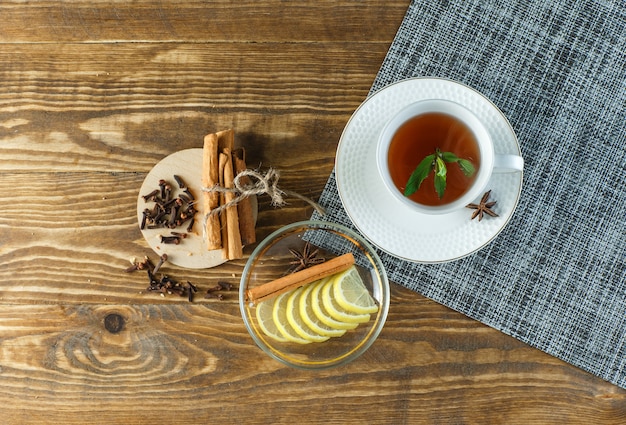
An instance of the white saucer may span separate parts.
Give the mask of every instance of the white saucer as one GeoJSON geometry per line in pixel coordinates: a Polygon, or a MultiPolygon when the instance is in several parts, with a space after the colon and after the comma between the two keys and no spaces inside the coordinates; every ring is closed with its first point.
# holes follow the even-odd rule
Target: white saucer
{"type": "Polygon", "coordinates": [[[443,215],[428,215],[415,212],[403,204],[387,191],[377,170],[376,147],[379,135],[387,121],[401,109],[414,102],[427,99],[447,99],[457,102],[474,112],[482,121],[494,141],[496,154],[521,154],[517,138],[507,119],[497,107],[480,93],[464,85],[450,80],[437,78],[413,78],[389,85],[367,98],[354,113],[343,131],[337,151],[335,169],[338,191],[343,205],[354,225],[375,245],[389,254],[410,261],[422,263],[437,263],[455,260],[471,254],[490,243],[502,230],[510,220],[520,197],[523,176],[521,172],[493,174],[485,190],[491,189],[491,200],[498,201],[493,209],[500,217],[485,216],[482,221],[470,220],[473,210],[466,209],[443,215]]]}
{"type": "MultiPolygon", "coordinates": [[[[145,229],[141,230],[145,239],[154,252],[160,256],[165,252],[168,256],[168,262],[182,267],[194,269],[211,268],[227,261],[222,256],[222,250],[207,250],[203,239],[202,224],[204,213],[202,202],[197,202],[196,207],[195,223],[193,229],[178,245],[161,243],[161,235],[166,236],[171,234],[171,229],[145,229]]],[[[172,176],[176,175],[180,176],[196,199],[202,199],[201,181],[203,154],[203,148],[193,148],[176,152],[166,157],[156,164],[146,177],[141,187],[137,201],[137,220],[141,223],[144,209],[153,207],[154,203],[144,201],[143,196],[158,188],[159,180],[163,179],[171,183],[174,196],[181,191],[172,176]]],[[[256,222],[257,199],[253,196],[251,200],[255,220],[256,222]]],[[[186,224],[173,231],[186,233],[186,224]]]]}

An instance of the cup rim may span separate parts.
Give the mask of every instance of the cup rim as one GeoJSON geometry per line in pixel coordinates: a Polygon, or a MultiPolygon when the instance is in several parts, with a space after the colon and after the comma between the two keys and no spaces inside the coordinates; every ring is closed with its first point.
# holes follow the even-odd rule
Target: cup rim
{"type": "Polygon", "coordinates": [[[493,141],[489,132],[474,112],[459,103],[452,100],[439,98],[432,98],[417,101],[407,105],[386,122],[378,137],[376,155],[378,172],[387,190],[398,200],[403,204],[416,211],[429,214],[446,214],[464,207],[478,197],[487,184],[492,173],[495,154],[493,145],[493,141]],[[478,174],[473,184],[462,196],[447,204],[436,206],[432,206],[420,204],[404,196],[394,183],[387,167],[387,157],[389,146],[394,135],[399,128],[411,119],[422,114],[433,112],[441,112],[452,116],[461,121],[473,132],[478,144],[481,157],[481,165],[478,170],[478,174]],[[450,112],[451,109],[462,112],[463,116],[450,112]]]}

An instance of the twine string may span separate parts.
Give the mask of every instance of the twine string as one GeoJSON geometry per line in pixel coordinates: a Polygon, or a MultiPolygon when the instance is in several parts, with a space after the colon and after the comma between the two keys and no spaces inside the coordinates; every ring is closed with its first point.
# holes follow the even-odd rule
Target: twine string
{"type": "Polygon", "coordinates": [[[307,202],[318,212],[322,215],[326,213],[321,206],[311,199],[295,192],[278,188],[278,181],[281,174],[276,170],[270,167],[264,175],[257,171],[248,169],[238,173],[233,180],[233,188],[227,188],[217,185],[209,188],[205,187],[201,188],[203,192],[232,193],[238,194],[235,198],[205,214],[205,219],[211,215],[218,214],[231,207],[236,205],[244,199],[254,195],[258,195],[267,194],[271,199],[271,205],[277,207],[283,207],[286,203],[283,197],[288,196],[297,198],[307,202]],[[242,183],[243,177],[248,177],[252,183],[246,184],[242,183]]]}

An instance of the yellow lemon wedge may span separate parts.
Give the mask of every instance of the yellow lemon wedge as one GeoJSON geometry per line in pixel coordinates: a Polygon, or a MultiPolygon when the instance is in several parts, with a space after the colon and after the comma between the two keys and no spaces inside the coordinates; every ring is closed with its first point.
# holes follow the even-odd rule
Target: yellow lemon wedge
{"type": "Polygon", "coordinates": [[[353,266],[345,271],[338,274],[333,277],[332,286],[334,298],[337,304],[345,310],[355,314],[370,314],[378,312],[378,306],[370,294],[359,274],[357,268],[353,266]]]}
{"type": "Polygon", "coordinates": [[[370,314],[376,313],[379,307],[365,285],[355,265],[346,270],[324,278],[279,295],[275,298],[260,302],[256,307],[256,317],[259,327],[265,335],[279,342],[292,342],[300,344],[308,344],[312,342],[322,342],[334,337],[339,337],[360,324],[370,320],[370,314]]]}
{"type": "Polygon", "coordinates": [[[256,307],[256,316],[258,324],[264,334],[273,339],[280,342],[285,342],[287,341],[278,330],[273,319],[273,309],[276,298],[260,302],[256,307]]]}
{"type": "Polygon", "coordinates": [[[286,316],[291,327],[299,337],[312,342],[323,342],[330,338],[329,336],[319,334],[309,327],[302,318],[300,307],[300,298],[304,291],[304,287],[301,287],[291,292],[287,299],[286,308],[286,316]]]}
{"type": "Polygon", "coordinates": [[[332,278],[325,278],[318,282],[313,284],[310,295],[311,301],[311,306],[315,316],[318,319],[327,326],[333,329],[343,329],[347,330],[356,328],[358,326],[358,322],[346,322],[334,319],[328,312],[325,307],[322,298],[322,289],[332,278]]]}
{"type": "Polygon", "coordinates": [[[343,335],[347,330],[343,327],[338,328],[329,325],[320,320],[315,313],[313,307],[314,303],[317,303],[317,294],[315,298],[312,297],[313,289],[318,285],[324,283],[320,280],[304,287],[302,292],[299,297],[299,311],[302,321],[312,330],[318,334],[329,337],[338,337],[343,335]]]}
{"type": "Polygon", "coordinates": [[[279,295],[275,300],[273,308],[272,317],[275,325],[282,336],[289,341],[302,344],[307,344],[313,341],[302,338],[292,327],[287,318],[287,303],[292,292],[286,292],[279,295]]]}
{"type": "Polygon", "coordinates": [[[339,305],[335,299],[334,292],[335,279],[331,279],[323,285],[320,291],[322,303],[330,316],[338,321],[349,323],[355,323],[357,324],[366,322],[370,320],[370,315],[366,313],[361,314],[350,312],[339,305]]]}

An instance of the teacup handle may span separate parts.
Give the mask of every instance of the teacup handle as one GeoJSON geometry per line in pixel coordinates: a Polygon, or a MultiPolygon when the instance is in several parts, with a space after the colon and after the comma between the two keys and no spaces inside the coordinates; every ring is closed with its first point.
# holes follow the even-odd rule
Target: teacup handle
{"type": "Polygon", "coordinates": [[[505,173],[510,172],[523,171],[524,163],[523,157],[516,155],[502,154],[498,154],[494,156],[494,160],[493,173],[505,173]]]}

